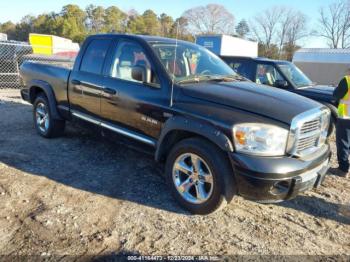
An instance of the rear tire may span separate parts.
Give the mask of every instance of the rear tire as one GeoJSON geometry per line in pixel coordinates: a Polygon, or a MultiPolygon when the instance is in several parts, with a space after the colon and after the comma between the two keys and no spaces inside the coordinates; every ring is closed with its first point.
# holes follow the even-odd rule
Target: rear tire
{"type": "Polygon", "coordinates": [[[42,93],[36,97],[33,106],[33,116],[35,128],[40,136],[47,138],[59,137],[59,136],[63,135],[65,127],[65,120],[57,120],[52,118],[52,114],[50,110],[49,103],[47,97],[42,93]]]}
{"type": "Polygon", "coordinates": [[[205,215],[219,210],[226,206],[232,199],[236,192],[233,172],[228,159],[222,150],[204,139],[198,138],[190,138],[181,141],[172,148],[167,158],[165,170],[167,182],[171,190],[174,197],[182,207],[194,214],[198,214],[205,215]]]}

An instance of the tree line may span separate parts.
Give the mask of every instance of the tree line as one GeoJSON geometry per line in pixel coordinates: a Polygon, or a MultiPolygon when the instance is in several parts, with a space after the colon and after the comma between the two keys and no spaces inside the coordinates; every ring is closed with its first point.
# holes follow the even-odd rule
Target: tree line
{"type": "Polygon", "coordinates": [[[318,24],[316,29],[310,29],[307,16],[302,12],[289,7],[277,6],[261,11],[251,19],[244,19],[235,24],[235,17],[224,6],[216,4],[195,7],[185,11],[182,16],[176,19],[165,13],[159,15],[150,9],[140,14],[135,10],[123,11],[116,6],[105,7],[90,5],[83,9],[76,5],[71,4],[64,6],[61,11],[41,14],[37,16],[28,15],[22,18],[20,22],[14,23],[10,21],[0,24],[0,32],[6,33],[11,40],[28,41],[28,33],[37,33],[58,35],[80,43],[90,34],[111,32],[153,35],[183,39],[193,42],[197,34],[228,34],[259,42],[259,55],[271,58],[291,60],[295,51],[299,48],[300,40],[313,36],[318,36],[324,38],[330,48],[350,48],[350,0],[337,0],[328,6],[320,7],[319,12],[318,24]]]}

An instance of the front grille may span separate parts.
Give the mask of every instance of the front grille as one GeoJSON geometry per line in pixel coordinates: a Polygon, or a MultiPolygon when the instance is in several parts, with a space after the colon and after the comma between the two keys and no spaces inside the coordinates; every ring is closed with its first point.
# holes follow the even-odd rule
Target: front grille
{"type": "Polygon", "coordinates": [[[312,110],[297,116],[293,119],[291,128],[290,133],[290,138],[289,151],[292,155],[299,156],[310,155],[322,146],[323,146],[325,140],[324,138],[326,130],[321,130],[326,126],[323,121],[329,121],[330,111],[326,109],[320,109],[312,110]]]}
{"type": "Polygon", "coordinates": [[[301,134],[304,134],[317,131],[320,130],[321,126],[321,118],[317,118],[317,119],[310,121],[304,123],[300,131],[301,134]]]}
{"type": "Polygon", "coordinates": [[[320,137],[320,133],[317,133],[317,134],[307,137],[301,138],[299,139],[297,147],[297,151],[300,152],[304,150],[306,150],[310,148],[316,147],[318,144],[319,139],[320,137]]]}
{"type": "Polygon", "coordinates": [[[318,146],[318,142],[320,138],[321,132],[321,117],[317,117],[319,118],[309,121],[305,122],[302,126],[300,130],[300,134],[297,146],[297,152],[301,152],[318,146]]]}

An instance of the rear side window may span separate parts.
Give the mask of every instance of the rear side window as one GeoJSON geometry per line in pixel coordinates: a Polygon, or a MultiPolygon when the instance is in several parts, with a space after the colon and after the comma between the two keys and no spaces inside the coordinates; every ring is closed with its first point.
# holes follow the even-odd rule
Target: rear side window
{"type": "Polygon", "coordinates": [[[106,54],[111,43],[111,39],[95,39],[90,42],[83,56],[80,68],[80,71],[97,74],[101,74],[106,54]]]}

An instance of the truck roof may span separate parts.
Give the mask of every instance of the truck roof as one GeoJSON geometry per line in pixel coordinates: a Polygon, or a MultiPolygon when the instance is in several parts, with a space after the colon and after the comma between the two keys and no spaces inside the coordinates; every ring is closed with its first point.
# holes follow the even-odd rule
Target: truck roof
{"type": "Polygon", "coordinates": [[[118,38],[119,37],[124,37],[132,39],[142,39],[148,42],[160,42],[164,43],[175,44],[176,42],[181,43],[191,43],[191,42],[180,40],[178,40],[171,38],[162,37],[158,36],[143,35],[127,34],[109,33],[107,34],[97,34],[89,36],[89,38],[102,38],[107,36],[108,37],[118,38]]]}
{"type": "Polygon", "coordinates": [[[220,57],[229,58],[234,58],[244,60],[248,60],[264,62],[279,63],[289,63],[289,61],[281,60],[270,59],[265,57],[251,57],[235,56],[222,56],[220,57]]]}

